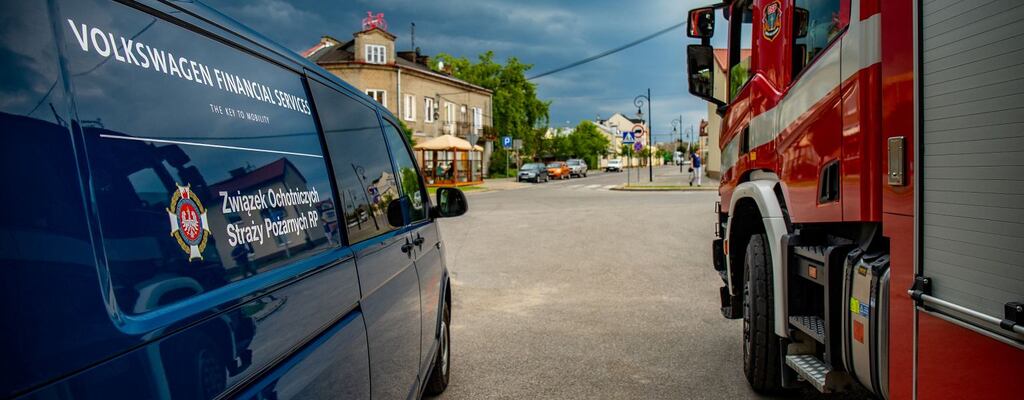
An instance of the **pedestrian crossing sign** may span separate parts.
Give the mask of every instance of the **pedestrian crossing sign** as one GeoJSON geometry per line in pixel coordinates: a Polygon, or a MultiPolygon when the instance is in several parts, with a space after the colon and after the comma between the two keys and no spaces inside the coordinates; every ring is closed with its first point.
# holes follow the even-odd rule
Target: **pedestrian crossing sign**
{"type": "Polygon", "coordinates": [[[634,132],[630,131],[626,131],[622,132],[622,143],[625,144],[632,144],[636,141],[634,132]]]}

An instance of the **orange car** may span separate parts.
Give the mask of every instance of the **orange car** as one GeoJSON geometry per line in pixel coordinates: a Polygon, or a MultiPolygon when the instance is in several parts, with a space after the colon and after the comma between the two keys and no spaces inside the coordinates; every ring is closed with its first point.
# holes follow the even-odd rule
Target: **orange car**
{"type": "Polygon", "coordinates": [[[553,178],[562,179],[569,179],[571,174],[571,170],[567,163],[562,161],[550,162],[546,167],[548,172],[549,177],[553,178]]]}

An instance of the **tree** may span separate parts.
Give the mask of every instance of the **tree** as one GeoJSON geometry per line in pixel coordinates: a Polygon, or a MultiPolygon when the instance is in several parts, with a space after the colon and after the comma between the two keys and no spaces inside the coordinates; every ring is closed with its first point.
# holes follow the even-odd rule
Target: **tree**
{"type": "Polygon", "coordinates": [[[414,147],[416,143],[413,135],[413,131],[406,125],[404,121],[398,120],[401,129],[404,137],[408,144],[410,148],[414,147]]]}
{"type": "Polygon", "coordinates": [[[597,158],[606,153],[610,142],[607,136],[598,129],[596,125],[589,121],[582,121],[567,138],[570,155],[585,159],[591,165],[597,165],[597,158]]]}
{"type": "MultiPolygon", "coordinates": [[[[541,101],[537,98],[536,85],[527,80],[525,73],[532,68],[532,64],[524,64],[514,57],[509,57],[504,65],[495,62],[493,51],[488,51],[478,56],[475,63],[464,57],[456,57],[442,52],[435,57],[450,67],[451,74],[457,78],[493,91],[492,116],[495,134],[524,140],[524,144],[533,143],[535,147],[524,149],[529,154],[537,155],[542,146],[538,146],[545,131],[537,128],[546,126],[548,122],[550,102],[541,101]]],[[[437,63],[431,66],[437,71],[437,63]]]]}

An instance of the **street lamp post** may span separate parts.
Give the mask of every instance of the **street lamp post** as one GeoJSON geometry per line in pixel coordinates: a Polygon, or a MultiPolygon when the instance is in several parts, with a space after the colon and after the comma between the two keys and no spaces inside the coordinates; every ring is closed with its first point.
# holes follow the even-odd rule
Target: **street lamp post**
{"type": "MultiPolygon", "coordinates": [[[[683,122],[681,114],[678,118],[671,121],[673,128],[673,134],[678,132],[679,136],[679,145],[682,146],[683,142],[683,133],[680,128],[683,122]]],[[[680,161],[679,166],[680,173],[683,173],[683,163],[680,161]]],[[[677,150],[673,152],[673,159],[675,154],[677,150]]]]}
{"type": "Polygon", "coordinates": [[[647,124],[648,130],[647,135],[648,139],[648,143],[647,147],[649,152],[648,162],[649,170],[649,182],[653,182],[653,161],[651,148],[653,132],[653,126],[651,112],[651,103],[650,90],[648,87],[646,95],[638,95],[634,100],[634,105],[638,108],[637,115],[641,120],[643,116],[642,108],[646,103],[648,110],[648,117],[647,124]]]}

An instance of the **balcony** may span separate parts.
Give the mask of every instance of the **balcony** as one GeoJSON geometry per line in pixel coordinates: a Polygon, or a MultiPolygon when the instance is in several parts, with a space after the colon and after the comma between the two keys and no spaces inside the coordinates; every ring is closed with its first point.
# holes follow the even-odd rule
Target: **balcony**
{"type": "MultiPolygon", "coordinates": [[[[469,122],[442,122],[442,133],[451,135],[465,139],[467,139],[469,134],[474,132],[473,124],[469,122]]],[[[493,132],[493,128],[489,125],[485,125],[480,128],[476,129],[476,133],[487,140],[494,140],[496,137],[493,132]]]]}

